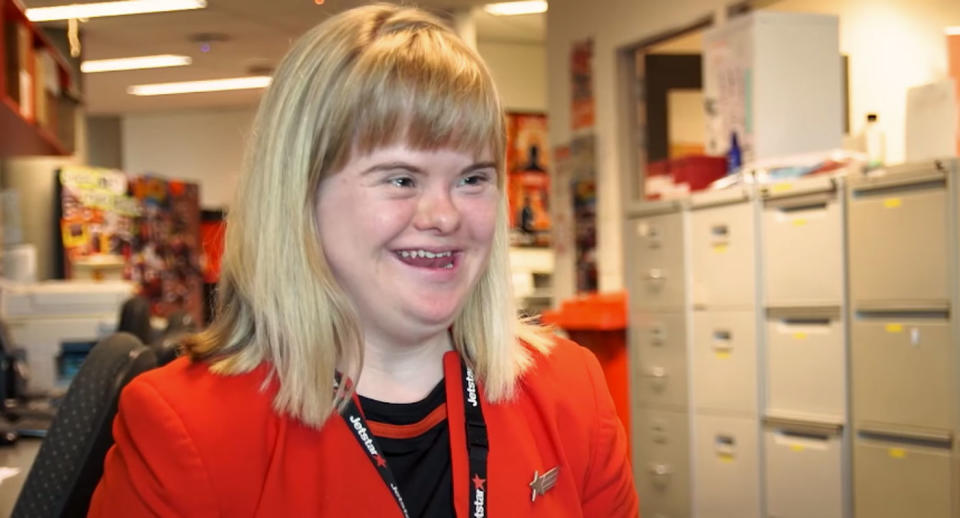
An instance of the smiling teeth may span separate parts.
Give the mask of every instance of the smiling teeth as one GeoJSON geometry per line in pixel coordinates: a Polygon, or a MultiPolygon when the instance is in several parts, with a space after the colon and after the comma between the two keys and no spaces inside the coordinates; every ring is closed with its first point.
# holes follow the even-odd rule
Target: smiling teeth
{"type": "Polygon", "coordinates": [[[434,253],[429,251],[423,250],[417,250],[409,251],[405,250],[400,252],[401,256],[405,258],[438,258],[451,257],[453,253],[449,251],[438,253],[434,253]]]}

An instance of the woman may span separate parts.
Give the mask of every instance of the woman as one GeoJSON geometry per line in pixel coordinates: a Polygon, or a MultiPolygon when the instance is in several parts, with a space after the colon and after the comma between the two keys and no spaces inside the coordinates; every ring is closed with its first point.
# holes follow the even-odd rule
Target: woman
{"type": "Polygon", "coordinates": [[[210,328],[185,343],[189,356],[138,378],[124,390],[103,477],[91,504],[90,516],[388,516],[392,517],[635,516],[638,510],[622,431],[596,359],[584,349],[518,320],[510,301],[504,185],[504,128],[501,107],[490,76],[480,58],[435,18],[419,10],[376,4],[333,16],[300,39],[281,64],[257,114],[244,176],[229,220],[217,318],[210,328]]]}

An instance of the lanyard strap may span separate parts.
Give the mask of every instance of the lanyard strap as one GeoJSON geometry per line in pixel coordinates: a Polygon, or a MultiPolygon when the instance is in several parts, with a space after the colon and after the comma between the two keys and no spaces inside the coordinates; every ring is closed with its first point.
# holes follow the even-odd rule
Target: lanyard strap
{"type": "MultiPolygon", "coordinates": [[[[461,361],[462,384],[466,427],[466,438],[470,475],[470,509],[474,518],[482,518],[486,516],[487,500],[486,492],[487,474],[487,461],[489,446],[477,385],[472,370],[461,361]]],[[[410,517],[397,483],[380,446],[370,430],[365,418],[359,407],[356,394],[345,405],[343,416],[349,429],[391,492],[405,518],[410,517]]],[[[341,378],[338,372],[337,381],[341,378]]]]}

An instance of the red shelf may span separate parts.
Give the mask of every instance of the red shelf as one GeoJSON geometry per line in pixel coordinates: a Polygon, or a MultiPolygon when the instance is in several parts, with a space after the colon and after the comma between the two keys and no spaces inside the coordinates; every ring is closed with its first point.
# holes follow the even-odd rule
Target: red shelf
{"type": "MultiPolygon", "coordinates": [[[[62,97],[75,96],[71,89],[71,76],[68,62],[39,28],[27,19],[23,6],[16,0],[0,0],[0,158],[4,157],[26,155],[66,155],[71,153],[72,143],[61,141],[53,131],[22,115],[18,102],[7,95],[7,81],[17,79],[6,76],[6,38],[2,36],[10,21],[24,26],[29,32],[27,36],[33,49],[45,49],[56,64],[57,77],[62,97]]],[[[27,71],[33,77],[33,81],[39,81],[33,62],[29,61],[27,71]]],[[[47,106],[47,110],[57,110],[56,102],[47,106]]],[[[33,98],[34,106],[32,112],[37,113],[37,100],[33,98]]],[[[30,59],[35,51],[30,50],[30,59]]]]}
{"type": "Polygon", "coordinates": [[[46,130],[26,120],[20,115],[18,106],[5,96],[0,96],[0,124],[0,157],[12,156],[51,155],[64,155],[68,154],[62,145],[46,130]]]}

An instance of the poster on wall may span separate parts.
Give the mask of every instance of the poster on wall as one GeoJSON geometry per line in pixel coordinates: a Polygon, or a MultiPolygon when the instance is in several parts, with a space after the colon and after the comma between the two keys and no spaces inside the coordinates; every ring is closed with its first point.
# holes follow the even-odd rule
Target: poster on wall
{"type": "Polygon", "coordinates": [[[550,236],[551,224],[549,212],[549,200],[550,178],[549,154],[545,152],[548,140],[546,115],[537,113],[507,113],[507,163],[508,175],[507,188],[511,236],[511,244],[515,246],[550,246],[550,236]]]}
{"type": "Polygon", "coordinates": [[[142,176],[131,179],[131,192],[142,208],[141,215],[138,219],[132,253],[128,261],[129,278],[141,285],[141,293],[150,300],[155,315],[166,316],[175,311],[186,311],[198,322],[204,322],[203,297],[203,272],[201,267],[199,186],[195,184],[149,176],[142,176]]]}
{"type": "Polygon", "coordinates": [[[121,172],[107,169],[77,166],[68,166],[59,170],[61,206],[60,235],[64,250],[64,271],[67,278],[90,275],[96,280],[110,277],[121,278],[125,257],[129,256],[132,244],[135,221],[141,214],[139,204],[128,193],[128,177],[121,172]]]}
{"type": "Polygon", "coordinates": [[[570,145],[571,193],[573,210],[572,219],[574,238],[574,252],[576,279],[576,288],[579,293],[594,292],[598,290],[597,245],[596,177],[595,168],[595,139],[593,135],[585,135],[572,139],[570,145]]]}
{"type": "MultiPolygon", "coordinates": [[[[960,33],[947,35],[947,47],[949,76],[953,79],[955,89],[956,99],[960,100],[960,33]]],[[[960,157],[960,115],[959,113],[957,118],[958,124],[956,133],[957,137],[956,144],[956,153],[960,157]]]]}
{"type": "Polygon", "coordinates": [[[571,94],[572,98],[571,113],[571,124],[573,130],[587,129],[594,127],[595,117],[595,109],[592,74],[593,40],[589,39],[574,43],[571,54],[571,94]]]}
{"type": "Polygon", "coordinates": [[[137,283],[141,294],[149,299],[153,315],[166,316],[175,311],[186,310],[199,322],[203,321],[203,279],[200,264],[199,235],[199,190],[198,185],[152,177],[130,177],[119,171],[97,168],[70,166],[61,169],[58,176],[61,196],[61,242],[64,253],[64,274],[66,278],[123,279],[137,283]]]}

